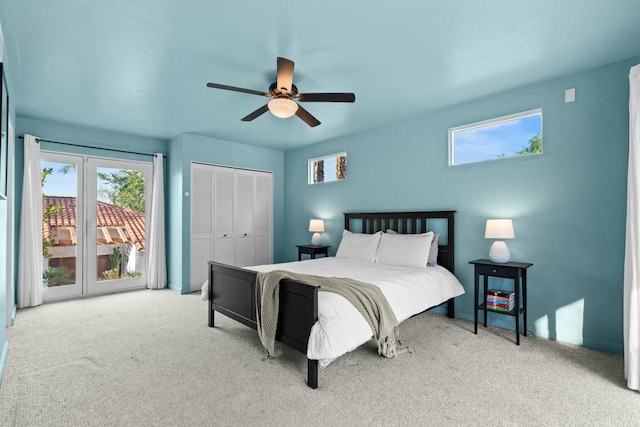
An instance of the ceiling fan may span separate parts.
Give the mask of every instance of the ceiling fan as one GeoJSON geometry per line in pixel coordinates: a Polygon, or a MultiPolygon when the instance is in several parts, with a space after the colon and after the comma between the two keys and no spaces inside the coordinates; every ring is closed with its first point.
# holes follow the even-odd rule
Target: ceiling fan
{"type": "Polygon", "coordinates": [[[297,88],[293,83],[294,62],[285,58],[277,57],[277,81],[271,84],[268,92],[263,92],[255,90],[213,83],[208,83],[207,87],[233,91],[257,95],[272,98],[269,102],[241,119],[243,121],[251,121],[268,111],[277,117],[282,118],[287,118],[296,115],[311,127],[317,126],[321,123],[304,108],[297,103],[300,102],[355,102],[355,94],[351,93],[299,93],[297,88]]]}

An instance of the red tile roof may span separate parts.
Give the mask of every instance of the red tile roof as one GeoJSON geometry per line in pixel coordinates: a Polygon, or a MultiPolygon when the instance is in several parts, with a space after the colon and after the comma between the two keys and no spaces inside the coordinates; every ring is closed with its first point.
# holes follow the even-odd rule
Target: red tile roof
{"type": "MultiPolygon", "coordinates": [[[[98,200],[97,205],[97,227],[121,227],[126,230],[132,243],[140,250],[145,248],[145,214],[140,212],[118,206],[104,202],[98,200]]],[[[76,220],[77,210],[75,197],[60,196],[45,196],[42,200],[42,208],[43,214],[46,210],[47,206],[54,205],[62,206],[60,213],[46,221],[43,221],[43,237],[52,237],[52,228],[59,227],[76,227],[76,220]]]]}

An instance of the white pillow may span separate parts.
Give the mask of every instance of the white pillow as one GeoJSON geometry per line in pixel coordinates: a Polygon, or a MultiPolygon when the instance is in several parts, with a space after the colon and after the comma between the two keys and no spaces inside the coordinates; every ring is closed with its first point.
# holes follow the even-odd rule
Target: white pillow
{"type": "Polygon", "coordinates": [[[390,265],[426,268],[433,236],[433,232],[419,234],[399,234],[385,233],[381,235],[375,262],[390,265]]]}
{"type": "Polygon", "coordinates": [[[375,258],[378,246],[380,240],[381,232],[373,234],[353,233],[347,230],[344,230],[342,239],[335,256],[337,258],[345,258],[361,260],[371,262],[375,262],[375,258]]]}

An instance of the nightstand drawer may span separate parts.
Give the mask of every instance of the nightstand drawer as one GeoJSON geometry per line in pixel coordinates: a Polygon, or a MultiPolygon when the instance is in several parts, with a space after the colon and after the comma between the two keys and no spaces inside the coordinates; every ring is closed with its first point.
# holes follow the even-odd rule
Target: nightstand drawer
{"type": "Polygon", "coordinates": [[[491,265],[477,265],[477,271],[479,275],[487,275],[495,277],[510,278],[514,278],[514,274],[518,273],[516,269],[512,267],[491,265]]]}
{"type": "Polygon", "coordinates": [[[303,254],[314,254],[322,252],[322,250],[318,251],[316,248],[312,247],[306,247],[302,246],[300,247],[299,248],[299,252],[303,254]]]}
{"type": "Polygon", "coordinates": [[[298,261],[302,260],[302,254],[306,254],[310,255],[311,259],[315,259],[317,255],[324,255],[326,258],[328,255],[328,249],[331,247],[327,245],[320,245],[316,246],[312,245],[297,245],[298,251],[298,261]]]}

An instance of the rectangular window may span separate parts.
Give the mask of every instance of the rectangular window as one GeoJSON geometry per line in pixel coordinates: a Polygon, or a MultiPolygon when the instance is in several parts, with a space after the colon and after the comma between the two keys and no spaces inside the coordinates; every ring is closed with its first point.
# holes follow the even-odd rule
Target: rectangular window
{"type": "Polygon", "coordinates": [[[347,177],[347,152],[343,152],[326,156],[310,159],[308,165],[308,184],[314,184],[345,180],[347,177]]]}
{"type": "Polygon", "coordinates": [[[543,139],[542,134],[542,109],[534,110],[449,129],[449,166],[537,154],[542,154],[543,139]]]}

